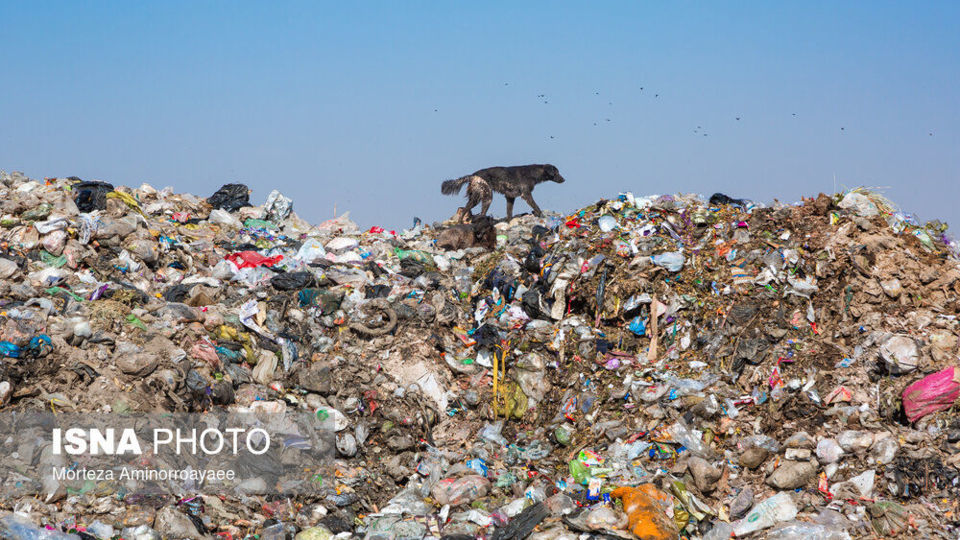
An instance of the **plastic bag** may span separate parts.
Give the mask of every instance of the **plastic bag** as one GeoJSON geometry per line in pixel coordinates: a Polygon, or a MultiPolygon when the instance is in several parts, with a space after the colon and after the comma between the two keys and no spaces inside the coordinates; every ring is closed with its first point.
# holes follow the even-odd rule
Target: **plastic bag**
{"type": "Polygon", "coordinates": [[[667,252],[650,256],[651,260],[655,265],[663,267],[672,272],[677,272],[682,269],[684,262],[684,257],[680,251],[673,252],[667,252]]]}
{"type": "Polygon", "coordinates": [[[703,442],[702,433],[689,427],[683,421],[679,421],[668,429],[668,433],[674,442],[681,444],[694,455],[708,459],[713,458],[713,453],[703,442]]]}
{"type": "Polygon", "coordinates": [[[631,332],[638,336],[643,336],[646,332],[646,320],[639,317],[641,316],[636,316],[631,322],[628,327],[631,332]]]}
{"type": "Polygon", "coordinates": [[[902,394],[903,406],[907,417],[910,421],[914,422],[927,415],[950,408],[960,395],[960,372],[954,367],[950,367],[929,375],[905,388],[902,394]]]}
{"type": "Polygon", "coordinates": [[[19,358],[21,354],[21,350],[19,346],[9,341],[2,341],[0,344],[0,357],[19,358]]]}
{"type": "Polygon", "coordinates": [[[271,257],[266,257],[254,251],[243,251],[235,253],[226,256],[225,259],[235,264],[240,269],[249,268],[253,268],[261,266],[272,266],[283,259],[283,255],[278,255],[271,257]]]}
{"type": "Polygon", "coordinates": [[[296,255],[296,258],[304,263],[309,264],[325,257],[326,255],[326,251],[321,243],[317,239],[307,238],[299,249],[296,255]]]}
{"type": "Polygon", "coordinates": [[[600,217],[598,221],[598,225],[601,231],[605,232],[609,232],[618,227],[617,219],[609,215],[605,215],[600,217]]]}
{"type": "Polygon", "coordinates": [[[305,271],[300,272],[290,272],[274,276],[270,282],[273,287],[278,290],[284,291],[305,289],[315,282],[315,277],[311,272],[305,271]]]}
{"type": "Polygon", "coordinates": [[[549,510],[544,503],[537,503],[525,509],[514,517],[506,526],[497,528],[491,536],[491,540],[522,540],[528,537],[539,524],[551,514],[549,510]]]}
{"type": "Polygon", "coordinates": [[[233,183],[224,185],[215,192],[207,201],[213,208],[225,210],[229,212],[233,212],[245,206],[250,206],[249,199],[250,190],[246,185],[242,184],[233,183]]]}
{"type": "Polygon", "coordinates": [[[349,217],[349,212],[346,212],[342,215],[326,221],[316,226],[315,229],[324,233],[332,233],[347,234],[359,232],[358,226],[349,217]]]}
{"type": "Polygon", "coordinates": [[[431,254],[420,250],[406,250],[399,248],[394,248],[394,253],[401,261],[410,260],[426,264],[435,266],[435,262],[431,254]]]}
{"type": "Polygon", "coordinates": [[[453,506],[468,503],[486,495],[490,488],[490,481],[483,477],[478,475],[470,475],[456,479],[450,478],[439,481],[431,490],[431,494],[438,504],[443,505],[449,504],[453,506]]]}
{"type": "Polygon", "coordinates": [[[841,200],[837,206],[841,208],[851,210],[859,216],[868,217],[878,215],[880,212],[876,204],[865,194],[858,192],[848,192],[841,200]]]}
{"type": "Polygon", "coordinates": [[[106,194],[110,192],[114,191],[114,186],[108,183],[99,181],[91,181],[87,182],[81,182],[73,185],[72,188],[75,192],[75,196],[74,201],[78,209],[83,213],[106,209],[106,194]]]}
{"type": "Polygon", "coordinates": [[[430,508],[422,499],[413,485],[408,485],[388,501],[387,505],[381,509],[381,513],[389,514],[426,515],[430,513],[430,508]]]}
{"type": "Polygon", "coordinates": [[[213,209],[211,212],[207,220],[214,224],[238,229],[242,227],[242,222],[227,211],[222,209],[213,209]]]}
{"type": "Polygon", "coordinates": [[[771,527],[782,521],[790,521],[796,517],[798,510],[791,496],[786,492],[780,492],[755,505],[745,517],[734,524],[734,532],[738,537],[756,531],[771,527]]]}
{"type": "Polygon", "coordinates": [[[897,503],[890,501],[884,501],[875,503],[868,507],[874,529],[881,536],[894,536],[904,531],[907,527],[910,521],[910,516],[908,511],[904,507],[897,503]]]}
{"type": "Polygon", "coordinates": [[[745,206],[745,201],[742,199],[738,199],[732,198],[725,194],[719,192],[712,195],[709,200],[709,204],[712,206],[729,205],[739,206],[741,207],[745,206]]]}
{"type": "Polygon", "coordinates": [[[480,438],[498,444],[505,447],[509,442],[502,436],[501,432],[503,428],[503,420],[499,420],[492,423],[486,424],[479,434],[480,438]]]}
{"type": "Polygon", "coordinates": [[[614,490],[610,493],[611,498],[617,498],[622,499],[624,511],[627,513],[628,525],[631,531],[642,540],[663,539],[672,539],[678,537],[678,532],[675,522],[670,516],[673,509],[673,499],[671,495],[662,492],[653,485],[648,483],[635,487],[621,487],[614,490]]]}

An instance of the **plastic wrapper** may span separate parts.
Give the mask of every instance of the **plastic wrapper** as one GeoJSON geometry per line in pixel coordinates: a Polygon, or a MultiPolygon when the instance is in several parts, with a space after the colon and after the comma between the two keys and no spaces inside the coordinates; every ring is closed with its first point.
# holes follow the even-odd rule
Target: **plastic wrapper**
{"type": "Polygon", "coordinates": [[[927,376],[904,389],[902,396],[904,410],[908,419],[914,422],[930,414],[950,408],[960,396],[960,372],[954,367],[949,367],[927,376]]]}
{"type": "Polygon", "coordinates": [[[276,223],[281,222],[291,214],[293,205],[292,199],[285,197],[277,190],[273,190],[268,196],[266,201],[263,206],[263,212],[262,219],[276,223]]]}

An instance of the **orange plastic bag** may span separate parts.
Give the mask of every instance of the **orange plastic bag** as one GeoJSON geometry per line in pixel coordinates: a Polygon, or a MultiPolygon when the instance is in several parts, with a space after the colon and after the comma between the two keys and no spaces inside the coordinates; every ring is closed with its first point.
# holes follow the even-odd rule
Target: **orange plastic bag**
{"type": "Polygon", "coordinates": [[[674,521],[670,515],[673,504],[672,496],[661,491],[651,484],[643,484],[636,487],[620,487],[611,492],[611,497],[622,499],[624,509],[627,513],[629,529],[641,540],[676,540],[680,537],[674,521]]]}

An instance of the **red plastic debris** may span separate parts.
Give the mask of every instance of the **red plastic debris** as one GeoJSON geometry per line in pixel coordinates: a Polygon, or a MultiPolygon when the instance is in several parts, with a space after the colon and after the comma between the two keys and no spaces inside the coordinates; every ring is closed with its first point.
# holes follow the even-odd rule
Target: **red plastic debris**
{"type": "Polygon", "coordinates": [[[283,259],[283,255],[278,255],[271,257],[265,257],[254,251],[243,251],[227,255],[225,259],[231,262],[241,269],[246,268],[252,268],[260,266],[264,266],[271,267],[283,259]]]}

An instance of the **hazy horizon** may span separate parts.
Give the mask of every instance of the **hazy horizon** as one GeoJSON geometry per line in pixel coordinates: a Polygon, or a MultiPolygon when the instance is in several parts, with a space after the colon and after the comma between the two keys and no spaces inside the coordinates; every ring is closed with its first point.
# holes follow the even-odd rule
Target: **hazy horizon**
{"type": "MultiPolygon", "coordinates": [[[[35,178],[72,175],[136,187],[142,182],[208,197],[224,182],[249,184],[258,205],[274,187],[293,199],[296,212],[314,223],[346,211],[362,226],[408,227],[414,215],[429,221],[450,217],[465,199],[440,195],[440,182],[490,165],[557,164],[567,183],[540,185],[533,194],[540,207],[564,212],[628,189],[636,194],[717,191],[765,202],[790,201],[843,187],[888,186],[883,192],[905,211],[957,224],[960,189],[960,37],[955,30],[960,4],[941,1],[921,4],[862,2],[672,4],[619,2],[591,5],[568,3],[371,3],[351,5],[305,2],[270,4],[203,2],[128,3],[0,2],[6,42],[0,51],[5,76],[0,91],[0,170],[19,170],[35,178]]],[[[504,215],[503,196],[496,195],[490,213],[504,215]]],[[[530,209],[517,200],[516,214],[530,209]]]]}

